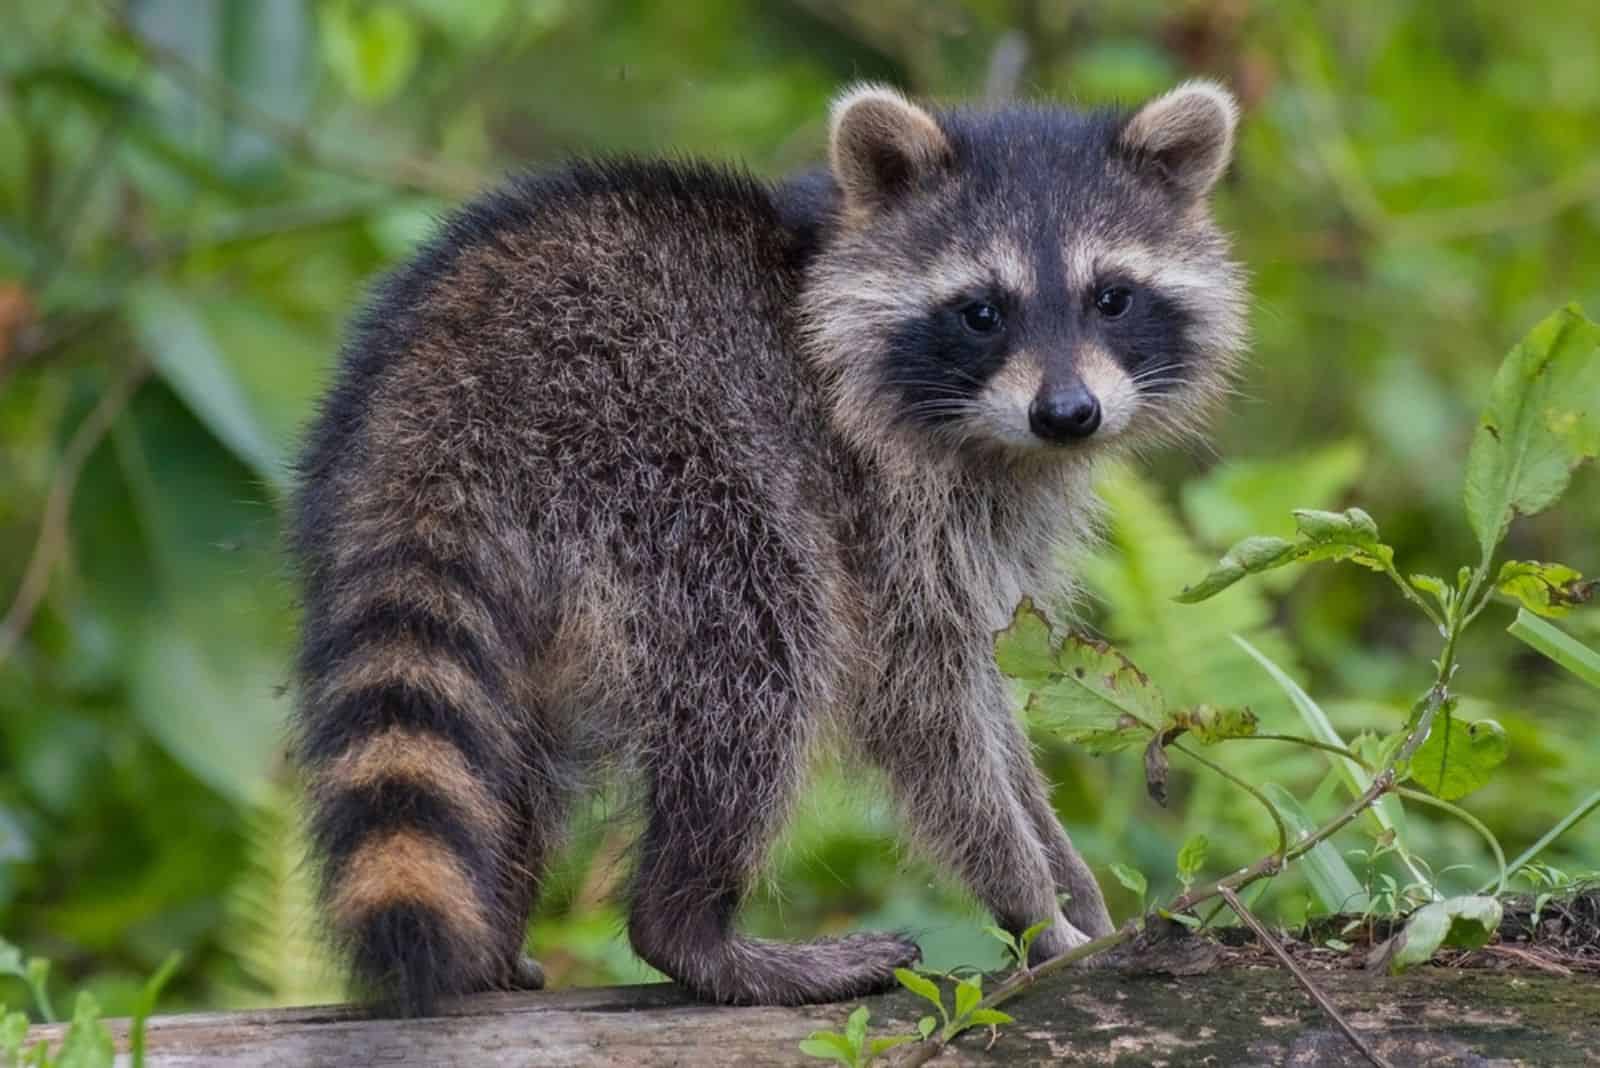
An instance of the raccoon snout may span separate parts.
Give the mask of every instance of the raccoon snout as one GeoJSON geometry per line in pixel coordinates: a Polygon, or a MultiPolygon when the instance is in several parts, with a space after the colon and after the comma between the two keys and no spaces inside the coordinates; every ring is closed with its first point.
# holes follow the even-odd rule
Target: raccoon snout
{"type": "Polygon", "coordinates": [[[1099,401],[1081,382],[1066,387],[1042,390],[1036,395],[1029,409],[1029,424],[1033,434],[1054,444],[1089,438],[1099,427],[1103,418],[1099,401]]]}

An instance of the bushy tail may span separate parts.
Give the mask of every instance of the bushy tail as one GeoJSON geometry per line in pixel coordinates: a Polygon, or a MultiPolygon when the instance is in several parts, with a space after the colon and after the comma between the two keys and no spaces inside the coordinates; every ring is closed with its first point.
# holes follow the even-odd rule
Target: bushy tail
{"type": "Polygon", "coordinates": [[[321,867],[323,902],[331,929],[349,957],[356,983],[387,1010],[409,1015],[428,1014],[439,997],[509,985],[518,960],[534,874],[528,870],[530,776],[537,775],[536,761],[509,698],[519,637],[510,611],[458,561],[444,559],[420,542],[329,560],[307,568],[308,591],[301,656],[297,755],[310,783],[310,835],[321,867]]]}

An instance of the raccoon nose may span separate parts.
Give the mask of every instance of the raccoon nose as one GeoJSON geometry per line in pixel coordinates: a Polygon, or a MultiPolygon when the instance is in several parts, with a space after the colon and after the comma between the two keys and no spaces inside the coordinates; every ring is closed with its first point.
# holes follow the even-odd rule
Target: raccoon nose
{"type": "Polygon", "coordinates": [[[1097,398],[1081,384],[1075,384],[1070,387],[1040,392],[1030,406],[1029,421],[1032,432],[1044,440],[1057,443],[1086,438],[1093,434],[1101,424],[1101,409],[1097,398]]]}

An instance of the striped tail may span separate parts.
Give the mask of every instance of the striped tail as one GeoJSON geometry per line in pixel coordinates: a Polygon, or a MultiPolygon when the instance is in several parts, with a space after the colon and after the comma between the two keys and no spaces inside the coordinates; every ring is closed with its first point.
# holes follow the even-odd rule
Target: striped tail
{"type": "Polygon", "coordinates": [[[510,699],[513,649],[519,648],[509,613],[457,563],[440,558],[419,543],[333,562],[310,579],[299,668],[301,692],[296,752],[310,784],[310,835],[320,863],[325,913],[363,994],[400,1015],[428,1015],[441,997],[513,984],[535,880],[529,853],[537,761],[510,699]]]}

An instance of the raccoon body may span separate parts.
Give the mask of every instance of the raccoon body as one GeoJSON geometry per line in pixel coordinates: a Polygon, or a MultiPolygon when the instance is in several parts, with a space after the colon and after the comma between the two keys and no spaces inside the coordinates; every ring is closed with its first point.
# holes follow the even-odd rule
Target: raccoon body
{"type": "Polygon", "coordinates": [[[1097,885],[1056,819],[992,659],[992,636],[1021,595],[1066,596],[1059,555],[1090,534],[1094,459],[1120,446],[1193,431],[1242,341],[1241,284],[1205,202],[1230,153],[1235,109],[1222,90],[1191,85],[1124,116],[1043,109],[930,113],[881,88],[852,91],[834,106],[829,170],[775,188],[723,167],[659,162],[590,163],[515,182],[464,209],[411,264],[387,281],[355,328],[302,460],[294,537],[306,601],[295,753],[308,778],[327,920],[370,993],[402,1012],[430,1012],[438,996],[538,982],[520,957],[525,925],[572,803],[602,767],[632,775],[644,798],[628,932],[639,955],[704,998],[731,1003],[797,1003],[848,998],[885,986],[918,952],[904,935],[866,933],[800,944],[757,940],[736,931],[735,913],[804,782],[809,759],[830,736],[885,774],[910,834],[1013,930],[1053,919],[1034,952],[1044,958],[1112,928],[1097,885]]]}

